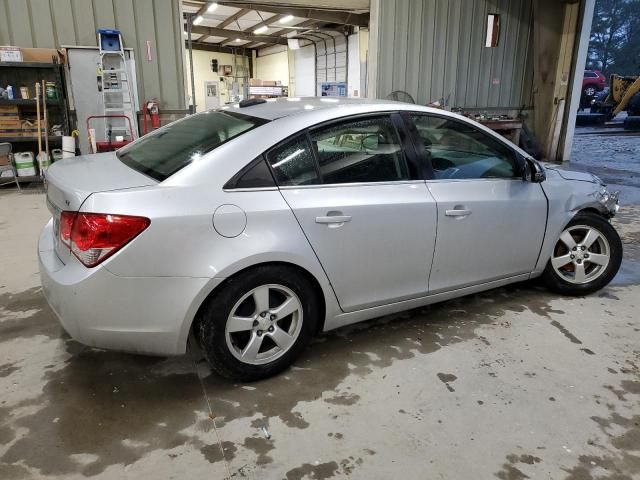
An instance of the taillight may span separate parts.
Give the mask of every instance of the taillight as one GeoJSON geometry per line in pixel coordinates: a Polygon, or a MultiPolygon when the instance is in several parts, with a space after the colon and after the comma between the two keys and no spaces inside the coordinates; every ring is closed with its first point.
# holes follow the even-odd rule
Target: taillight
{"type": "Polygon", "coordinates": [[[70,246],[71,231],[76,214],[75,212],[63,211],[60,217],[60,224],[59,231],[61,240],[65,245],[70,246]]]}
{"type": "Polygon", "coordinates": [[[119,250],[148,227],[150,223],[149,219],[144,217],[108,214],[62,212],[60,220],[60,238],[71,250],[78,259],[87,267],[94,267],[119,250]]]}

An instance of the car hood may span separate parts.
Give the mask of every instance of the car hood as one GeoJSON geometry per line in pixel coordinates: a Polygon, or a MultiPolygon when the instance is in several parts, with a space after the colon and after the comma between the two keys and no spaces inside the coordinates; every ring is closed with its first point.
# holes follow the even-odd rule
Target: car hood
{"type": "Polygon", "coordinates": [[[602,182],[598,177],[590,173],[586,172],[582,172],[571,170],[567,170],[557,165],[544,162],[541,162],[545,169],[552,170],[565,180],[581,181],[586,182],[592,183],[600,185],[602,182]]]}

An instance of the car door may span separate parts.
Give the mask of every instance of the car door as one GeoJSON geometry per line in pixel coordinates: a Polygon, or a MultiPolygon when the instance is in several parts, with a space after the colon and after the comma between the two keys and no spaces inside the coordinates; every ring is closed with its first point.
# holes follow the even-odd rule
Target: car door
{"type": "Polygon", "coordinates": [[[342,309],[347,312],[425,295],[428,289],[428,276],[435,242],[436,218],[435,202],[417,173],[415,153],[411,147],[406,152],[407,140],[398,114],[379,114],[349,118],[320,126],[296,137],[268,152],[267,157],[283,196],[291,208],[328,276],[342,309]]]}
{"type": "Polygon", "coordinates": [[[545,232],[547,212],[547,200],[540,184],[522,181],[522,167],[516,153],[505,143],[467,121],[431,114],[412,114],[410,130],[420,156],[427,162],[428,178],[426,183],[437,204],[438,214],[436,243],[429,282],[429,291],[434,293],[505,278],[531,272],[535,267],[545,232]]]}

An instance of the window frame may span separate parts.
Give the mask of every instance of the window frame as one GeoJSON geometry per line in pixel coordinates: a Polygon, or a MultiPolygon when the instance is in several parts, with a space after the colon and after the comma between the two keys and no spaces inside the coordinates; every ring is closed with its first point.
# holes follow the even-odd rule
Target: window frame
{"type": "Polygon", "coordinates": [[[300,130],[267,149],[263,154],[279,189],[324,188],[330,188],[346,186],[355,186],[410,183],[424,180],[420,174],[420,162],[413,143],[408,133],[400,111],[389,110],[385,111],[370,112],[337,118],[318,123],[300,130]],[[382,118],[387,117],[391,122],[396,132],[410,179],[377,182],[326,183],[325,183],[319,168],[319,155],[311,139],[312,133],[338,124],[354,122],[359,120],[371,118],[382,118]],[[312,154],[315,171],[319,183],[310,185],[280,185],[268,157],[277,149],[297,138],[304,137],[306,143],[312,154]]]}
{"type": "Polygon", "coordinates": [[[421,163],[427,163],[420,168],[425,181],[453,182],[468,181],[486,181],[505,180],[510,181],[515,180],[522,181],[522,172],[524,168],[524,160],[521,154],[518,152],[501,137],[492,135],[484,131],[472,122],[463,120],[446,115],[436,113],[408,110],[401,113],[401,116],[406,124],[414,147],[424,160],[420,160],[421,163]],[[519,172],[512,177],[492,177],[470,178],[436,178],[430,156],[426,155],[423,142],[420,139],[415,122],[413,121],[412,116],[424,116],[433,117],[462,124],[474,129],[484,137],[497,142],[508,150],[511,155],[515,165],[519,168],[519,172]]]}

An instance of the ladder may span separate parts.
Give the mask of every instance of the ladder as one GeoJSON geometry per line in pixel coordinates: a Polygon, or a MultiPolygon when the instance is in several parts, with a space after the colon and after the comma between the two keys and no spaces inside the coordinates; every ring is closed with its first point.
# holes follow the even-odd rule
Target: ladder
{"type": "MultiPolygon", "coordinates": [[[[124,116],[129,118],[133,124],[137,125],[135,114],[135,107],[132,92],[129,71],[124,49],[121,32],[113,29],[97,29],[99,50],[98,79],[98,87],[102,96],[103,114],[108,117],[113,114],[114,118],[105,118],[104,123],[104,132],[105,140],[115,140],[116,136],[130,136],[130,129],[127,120],[124,116]]],[[[137,127],[131,134],[136,135],[137,127]]]]}

